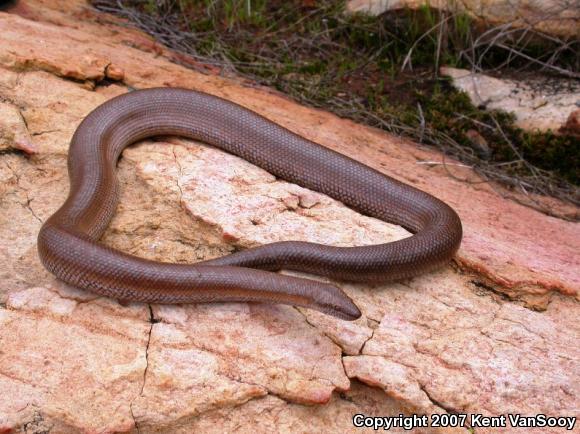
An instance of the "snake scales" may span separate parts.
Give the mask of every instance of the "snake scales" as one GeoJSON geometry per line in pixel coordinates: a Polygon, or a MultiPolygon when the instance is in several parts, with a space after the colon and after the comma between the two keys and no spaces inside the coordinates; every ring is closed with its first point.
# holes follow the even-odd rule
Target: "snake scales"
{"type": "Polygon", "coordinates": [[[458,248],[463,234],[460,219],[451,208],[431,195],[395,180],[350,158],[301,137],[249,110],[220,98],[199,92],[173,88],[158,88],[132,92],[112,99],[97,108],[84,119],[72,138],[68,160],[70,191],[67,200],[43,225],[38,236],[38,250],[44,266],[61,280],[78,287],[122,300],[162,303],[189,303],[233,301],[252,301],[278,303],[309,307],[348,320],[359,318],[360,310],[344,292],[331,284],[273,273],[281,268],[309,272],[342,280],[365,282],[390,281],[415,276],[448,262],[458,248]],[[117,200],[116,163],[123,149],[134,142],[156,135],[177,135],[202,141],[243,158],[282,179],[325,194],[364,214],[400,225],[414,233],[411,237],[390,243],[360,247],[335,247],[311,243],[291,241],[274,243],[191,265],[154,262],[120,252],[98,242],[115,211],[117,200]]]}

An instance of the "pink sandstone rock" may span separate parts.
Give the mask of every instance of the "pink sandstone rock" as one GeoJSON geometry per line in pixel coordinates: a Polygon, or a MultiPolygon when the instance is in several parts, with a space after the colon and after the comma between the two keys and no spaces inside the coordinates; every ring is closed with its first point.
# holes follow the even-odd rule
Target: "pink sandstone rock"
{"type": "MultiPolygon", "coordinates": [[[[0,104],[0,134],[7,150],[14,149],[17,135],[28,137],[39,153],[31,157],[14,150],[0,154],[0,432],[211,432],[236,431],[362,432],[351,425],[354,413],[385,416],[421,412],[546,413],[573,416],[578,409],[578,341],[579,235],[577,224],[547,216],[501,197],[498,186],[465,183],[449,176],[439,153],[321,111],[303,107],[275,93],[212,75],[202,74],[171,63],[171,53],[155,46],[147,37],[103,21],[116,21],[87,10],[83,2],[21,1],[15,14],[0,13],[0,104]],[[42,268],[36,253],[36,236],[42,222],[63,203],[67,193],[66,154],[71,135],[84,116],[107,99],[128,91],[128,87],[180,86],[216,94],[254,110],[304,136],[434,194],[451,204],[463,219],[465,238],[455,264],[406,282],[371,286],[338,283],[360,306],[364,317],[351,324],[305,309],[254,304],[173,306],[121,305],[114,301],[59,284],[42,268]],[[108,71],[116,83],[100,83],[108,71]]],[[[401,228],[360,215],[325,196],[279,180],[240,159],[199,143],[164,137],[128,148],[119,163],[120,205],[102,242],[127,252],[162,261],[193,262],[281,239],[299,239],[339,245],[361,245],[398,239],[410,235],[401,228]]],[[[478,180],[468,169],[451,165],[446,168],[458,177],[478,180]]]]}
{"type": "Polygon", "coordinates": [[[411,291],[409,287],[390,288],[388,295],[379,293],[373,295],[369,303],[377,304],[374,299],[381,297],[382,302],[381,323],[362,350],[362,356],[345,357],[346,374],[371,385],[383,388],[388,395],[407,402],[422,403],[421,411],[430,412],[429,404],[440,408],[434,412],[446,411],[475,414],[480,413],[489,415],[521,412],[524,407],[531,414],[538,412],[553,415],[579,416],[578,409],[570,398],[580,386],[580,370],[577,363],[578,351],[575,345],[580,329],[576,321],[559,315],[576,305],[575,301],[568,299],[554,300],[546,312],[539,313],[468,289],[469,285],[459,276],[443,278],[436,273],[413,279],[411,291]],[[427,303],[431,308],[425,309],[427,303]]]}
{"type": "Polygon", "coordinates": [[[5,150],[14,149],[21,150],[29,154],[37,153],[37,150],[33,143],[24,120],[18,108],[12,105],[0,102],[0,151],[5,150]]]}

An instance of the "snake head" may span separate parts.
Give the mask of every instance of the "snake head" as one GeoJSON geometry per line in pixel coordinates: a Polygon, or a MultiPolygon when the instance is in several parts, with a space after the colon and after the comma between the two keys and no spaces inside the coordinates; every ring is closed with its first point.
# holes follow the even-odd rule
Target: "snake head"
{"type": "Polygon", "coordinates": [[[317,291],[314,296],[314,303],[311,307],[322,312],[344,320],[352,321],[361,317],[361,313],[359,309],[350,298],[339,288],[331,285],[325,285],[325,290],[317,291]]]}

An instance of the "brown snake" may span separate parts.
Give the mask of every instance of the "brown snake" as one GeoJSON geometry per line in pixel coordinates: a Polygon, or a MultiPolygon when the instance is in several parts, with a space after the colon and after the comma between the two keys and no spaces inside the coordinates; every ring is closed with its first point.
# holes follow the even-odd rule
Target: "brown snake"
{"type": "Polygon", "coordinates": [[[120,300],[162,303],[245,301],[279,303],[308,307],[348,320],[359,318],[360,310],[344,292],[331,284],[278,274],[272,271],[287,269],[309,272],[342,280],[362,282],[380,282],[408,278],[432,269],[448,261],[458,249],[463,234],[460,219],[451,208],[431,195],[395,180],[350,158],[301,137],[255,113],[236,104],[211,95],[183,89],[159,88],[132,92],[112,99],[97,108],[84,119],[73,136],[68,156],[70,191],[66,203],[42,225],[38,238],[38,250],[44,266],[57,277],[72,285],[120,300]],[[117,251],[98,242],[115,212],[117,197],[116,163],[123,149],[134,142],[156,135],[176,135],[202,141],[243,158],[282,179],[325,194],[364,214],[403,226],[415,235],[390,243],[359,247],[336,247],[297,241],[277,242],[195,264],[174,264],[151,261],[117,251]]]}

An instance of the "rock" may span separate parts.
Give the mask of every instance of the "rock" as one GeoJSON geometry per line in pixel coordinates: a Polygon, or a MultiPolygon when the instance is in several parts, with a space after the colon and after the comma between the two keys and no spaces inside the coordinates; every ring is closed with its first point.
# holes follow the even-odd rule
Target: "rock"
{"type": "Polygon", "coordinates": [[[418,9],[425,6],[453,13],[459,12],[466,13],[475,19],[491,25],[511,24],[514,28],[530,28],[554,35],[575,38],[578,34],[578,27],[580,23],[580,13],[577,5],[573,2],[558,0],[546,0],[539,2],[524,0],[462,0],[458,2],[447,0],[349,0],[346,7],[347,13],[359,12],[379,15],[386,12],[409,8],[418,9]]]}
{"type": "MultiPolygon", "coordinates": [[[[443,161],[441,154],[319,110],[304,107],[272,91],[243,85],[240,81],[197,72],[170,62],[175,57],[143,36],[87,9],[83,1],[23,0],[11,14],[0,12],[0,130],[4,148],[0,153],[0,394],[0,427],[0,432],[221,432],[225,431],[362,432],[351,424],[354,414],[389,416],[419,412],[465,412],[579,415],[578,349],[569,343],[578,340],[579,238],[577,224],[547,216],[503,198],[466,167],[421,163],[443,161]],[[430,274],[394,284],[362,285],[337,282],[360,306],[364,317],[350,324],[306,309],[251,303],[167,306],[120,303],[58,283],[40,264],[35,248],[39,227],[66,199],[68,181],[66,155],[70,138],[81,120],[102,102],[137,87],[178,86],[201,90],[235,101],[302,135],[440,197],[456,209],[463,220],[465,237],[455,263],[430,274]],[[13,151],[18,136],[27,138],[38,150],[32,158],[13,151]],[[460,182],[458,173],[475,183],[460,182]]],[[[360,215],[326,196],[280,180],[241,159],[196,142],[161,137],[127,148],[118,165],[121,194],[118,210],[102,242],[126,252],[159,261],[193,262],[281,239],[298,239],[345,246],[386,242],[410,236],[403,228],[360,215]]],[[[416,432],[453,432],[428,428],[416,432]]]]}
{"type": "Polygon", "coordinates": [[[501,110],[512,113],[516,116],[516,125],[523,129],[530,130],[546,131],[551,130],[557,133],[566,123],[568,118],[575,109],[580,91],[580,84],[574,80],[561,78],[557,79],[539,78],[532,80],[523,80],[501,79],[478,73],[473,73],[467,70],[447,67],[441,67],[441,74],[452,78],[454,87],[467,93],[474,105],[483,107],[488,109],[501,110]]]}
{"type": "Polygon", "coordinates": [[[579,327],[566,320],[561,324],[559,315],[577,303],[572,300],[559,300],[545,313],[534,312],[511,303],[500,303],[477,292],[464,292],[459,281],[447,280],[442,284],[435,274],[414,279],[412,287],[421,288],[419,292],[410,292],[405,286],[394,290],[393,300],[397,300],[396,305],[388,302],[383,308],[386,313],[369,341],[365,344],[361,356],[345,357],[346,375],[357,377],[364,382],[384,389],[388,395],[404,402],[412,402],[420,406],[420,412],[443,412],[497,414],[520,412],[522,408],[542,408],[546,414],[577,412],[566,404],[568,394],[579,386],[577,361],[578,351],[566,343],[577,339],[579,327]],[[424,309],[418,298],[440,300],[431,310],[424,309]],[[470,358],[456,357],[467,353],[471,354],[470,358]],[[396,309],[401,302],[406,308],[396,309]]]}
{"type": "MultiPolygon", "coordinates": [[[[162,429],[154,429],[156,433],[172,433],[184,434],[194,432],[212,433],[237,432],[247,433],[256,432],[282,432],[315,433],[337,432],[346,433],[373,433],[373,429],[355,428],[352,422],[354,414],[379,415],[389,414],[398,417],[400,411],[405,411],[396,400],[388,397],[380,390],[363,385],[355,380],[349,391],[334,396],[327,406],[306,406],[289,403],[270,395],[263,398],[252,400],[241,406],[208,412],[193,420],[180,426],[162,429]],[[258,419],[260,428],[255,427],[258,419]]],[[[448,429],[415,429],[412,433],[451,433],[455,431],[448,429]]],[[[401,434],[410,432],[402,428],[391,428],[389,432],[401,434]]],[[[144,432],[152,432],[151,427],[139,427],[144,432]]]]}
{"type": "Polygon", "coordinates": [[[124,71],[113,64],[110,64],[105,67],[105,76],[110,79],[116,81],[123,81],[124,75],[124,71]]]}
{"type": "Polygon", "coordinates": [[[131,416],[131,403],[140,390],[147,362],[145,348],[149,331],[147,306],[120,307],[116,302],[109,300],[86,301],[73,291],[62,291],[48,285],[9,293],[4,308],[0,309],[0,390],[5,398],[0,404],[0,429],[9,430],[40,420],[53,430],[63,432],[81,428],[86,431],[115,431],[128,430],[135,425],[131,416]],[[111,396],[116,399],[115,410],[111,405],[111,396]]]}
{"type": "Polygon", "coordinates": [[[0,102],[0,150],[18,149],[30,154],[37,152],[37,150],[33,143],[24,120],[18,108],[12,105],[0,102]]]}
{"type": "Polygon", "coordinates": [[[580,109],[577,109],[570,114],[564,125],[560,128],[559,132],[567,134],[576,136],[580,136],[580,109]]]}
{"type": "Polygon", "coordinates": [[[290,236],[338,246],[361,245],[392,241],[409,236],[408,232],[399,227],[361,215],[324,195],[307,190],[294,184],[276,180],[273,175],[239,158],[206,146],[191,145],[181,140],[171,140],[178,146],[167,145],[163,147],[147,144],[127,150],[124,154],[151,187],[163,195],[174,194],[191,217],[213,227],[220,228],[221,236],[235,246],[246,247],[286,240],[290,236]],[[304,207],[302,198],[308,198],[307,206],[316,202],[317,206],[304,207]]]}

